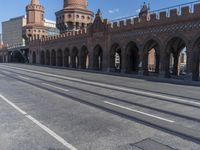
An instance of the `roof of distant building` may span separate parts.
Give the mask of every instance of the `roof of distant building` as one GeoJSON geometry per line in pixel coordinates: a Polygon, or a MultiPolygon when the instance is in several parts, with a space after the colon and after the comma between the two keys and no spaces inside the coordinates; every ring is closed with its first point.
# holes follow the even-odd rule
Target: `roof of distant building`
{"type": "Polygon", "coordinates": [[[56,21],[45,19],[45,22],[54,23],[56,23],[56,21]]]}

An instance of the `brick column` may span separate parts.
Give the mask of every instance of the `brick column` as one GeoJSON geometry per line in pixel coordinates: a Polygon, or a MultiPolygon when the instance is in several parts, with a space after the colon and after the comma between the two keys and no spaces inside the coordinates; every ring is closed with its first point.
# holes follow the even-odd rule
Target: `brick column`
{"type": "Polygon", "coordinates": [[[110,69],[109,63],[110,65],[110,49],[105,47],[102,47],[103,54],[102,59],[103,57],[102,67],[102,71],[107,72],[111,71],[110,70],[109,67],[110,69]]]}
{"type": "Polygon", "coordinates": [[[192,60],[193,54],[192,53],[193,51],[191,47],[188,47],[186,52],[187,58],[186,64],[187,70],[186,69],[187,74],[191,74],[192,72],[192,68],[193,58],[192,60]]]}
{"type": "Polygon", "coordinates": [[[82,63],[83,63],[81,54],[81,50],[79,50],[78,53],[78,65],[77,69],[82,69],[82,63]]]}
{"type": "Polygon", "coordinates": [[[166,78],[170,78],[170,66],[169,68],[170,64],[170,53],[165,53],[165,59],[164,57],[165,63],[165,76],[166,78]]]}
{"type": "Polygon", "coordinates": [[[161,49],[160,54],[160,60],[159,71],[159,75],[160,77],[164,77],[165,76],[166,66],[166,62],[167,58],[166,54],[163,49],[161,49]]]}

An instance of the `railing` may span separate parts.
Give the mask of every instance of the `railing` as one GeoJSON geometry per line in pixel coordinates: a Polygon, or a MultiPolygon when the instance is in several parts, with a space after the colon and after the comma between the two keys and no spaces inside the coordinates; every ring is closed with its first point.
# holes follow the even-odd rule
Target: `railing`
{"type": "Polygon", "coordinates": [[[21,44],[16,44],[11,46],[7,46],[7,49],[13,49],[18,48],[25,47],[25,43],[19,43],[21,44]]]}
{"type": "MultiPolygon", "coordinates": [[[[186,3],[178,5],[173,6],[160,9],[156,10],[150,12],[150,14],[156,14],[157,18],[159,17],[159,13],[162,12],[166,12],[166,13],[169,18],[170,12],[170,10],[175,9],[177,9],[177,12],[180,16],[181,12],[181,8],[188,6],[189,8],[190,13],[193,13],[194,9],[194,5],[197,4],[199,4],[200,2],[200,0],[196,0],[196,1],[186,3]]],[[[119,19],[110,20],[109,22],[111,23],[123,21],[129,19],[137,18],[138,17],[138,13],[137,15],[130,16],[118,18],[119,19]]]]}

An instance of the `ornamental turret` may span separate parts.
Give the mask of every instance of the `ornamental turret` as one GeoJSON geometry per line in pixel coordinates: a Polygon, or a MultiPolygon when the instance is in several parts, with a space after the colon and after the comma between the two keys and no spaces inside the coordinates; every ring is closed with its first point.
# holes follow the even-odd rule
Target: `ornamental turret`
{"type": "Polygon", "coordinates": [[[26,41],[30,38],[36,39],[41,38],[47,36],[47,29],[44,25],[44,8],[39,2],[39,0],[31,0],[31,2],[30,4],[26,6],[26,9],[27,23],[25,27],[23,27],[23,37],[24,37],[26,41]]]}
{"type": "Polygon", "coordinates": [[[149,3],[147,7],[147,5],[144,1],[143,7],[142,5],[140,12],[139,13],[139,18],[145,17],[149,16],[150,11],[150,7],[149,3]]]}
{"type": "Polygon", "coordinates": [[[57,28],[61,31],[59,32],[63,33],[67,31],[73,31],[82,29],[87,28],[87,26],[93,22],[93,12],[87,9],[87,0],[64,0],[64,5],[63,9],[57,12],[56,13],[56,20],[57,28]]]}

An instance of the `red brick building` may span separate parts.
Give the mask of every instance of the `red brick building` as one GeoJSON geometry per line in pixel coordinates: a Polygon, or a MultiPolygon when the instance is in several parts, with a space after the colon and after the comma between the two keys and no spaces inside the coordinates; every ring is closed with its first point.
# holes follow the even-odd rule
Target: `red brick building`
{"type": "MultiPolygon", "coordinates": [[[[81,69],[88,69],[108,72],[129,73],[136,73],[141,72],[145,75],[164,75],[167,77],[180,75],[179,70],[179,63],[181,51],[186,48],[187,59],[186,70],[188,75],[192,75],[192,80],[199,80],[200,36],[200,5],[198,2],[190,5],[157,12],[150,12],[148,7],[144,5],[138,17],[128,18],[112,22],[102,18],[100,9],[96,14],[92,23],[93,13],[87,9],[87,4],[86,0],[64,0],[64,8],[56,13],[57,19],[57,27],[61,30],[61,35],[48,37],[44,35],[32,36],[35,34],[29,34],[28,38],[29,46],[29,53],[30,63],[35,64],[50,65],[76,68],[81,69]]],[[[26,11],[32,10],[36,15],[38,12],[44,12],[37,7],[42,7],[37,0],[33,7],[34,8],[26,11]]],[[[31,19],[31,14],[27,12],[30,16],[27,17],[31,19]]]]}

